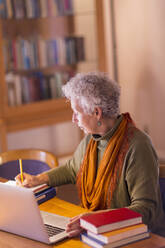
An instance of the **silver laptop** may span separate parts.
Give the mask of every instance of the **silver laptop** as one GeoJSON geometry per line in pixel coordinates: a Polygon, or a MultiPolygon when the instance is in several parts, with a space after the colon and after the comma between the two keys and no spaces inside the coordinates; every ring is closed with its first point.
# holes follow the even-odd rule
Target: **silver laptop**
{"type": "Polygon", "coordinates": [[[6,231],[12,233],[22,236],[48,244],[56,242],[68,237],[68,235],[65,231],[65,227],[69,220],[69,218],[62,216],[53,214],[39,210],[35,197],[31,189],[8,185],[0,182],[0,230],[6,231]]]}

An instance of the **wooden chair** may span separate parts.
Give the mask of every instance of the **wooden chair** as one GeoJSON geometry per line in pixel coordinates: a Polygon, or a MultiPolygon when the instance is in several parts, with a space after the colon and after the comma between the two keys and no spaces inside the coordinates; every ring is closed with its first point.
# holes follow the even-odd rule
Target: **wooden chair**
{"type": "Polygon", "coordinates": [[[58,166],[58,161],[55,155],[54,154],[44,150],[34,149],[21,149],[19,150],[11,150],[6,152],[0,153],[0,177],[8,179],[14,179],[16,175],[20,173],[19,168],[19,159],[22,159],[23,171],[30,174],[34,175],[38,174],[55,167],[58,166]]]}

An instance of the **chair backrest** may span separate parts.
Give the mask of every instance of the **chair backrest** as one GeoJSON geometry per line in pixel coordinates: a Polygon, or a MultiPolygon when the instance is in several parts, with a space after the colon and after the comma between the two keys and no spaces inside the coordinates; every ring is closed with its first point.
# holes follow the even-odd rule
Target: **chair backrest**
{"type": "Polygon", "coordinates": [[[0,154],[0,177],[3,177],[9,179],[14,179],[17,174],[20,173],[19,168],[19,159],[22,159],[23,171],[30,174],[34,175],[38,174],[55,167],[58,166],[58,162],[56,157],[54,154],[44,150],[32,149],[22,149],[18,150],[13,150],[5,152],[0,154]]]}

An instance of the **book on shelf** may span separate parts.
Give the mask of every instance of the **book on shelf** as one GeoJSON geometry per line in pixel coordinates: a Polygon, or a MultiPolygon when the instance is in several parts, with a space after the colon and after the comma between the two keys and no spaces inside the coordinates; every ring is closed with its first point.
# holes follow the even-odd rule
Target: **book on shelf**
{"type": "Polygon", "coordinates": [[[16,93],[15,84],[14,79],[15,81],[14,75],[13,73],[9,73],[5,75],[5,80],[7,84],[8,100],[8,105],[11,106],[15,106],[17,105],[16,98],[16,93]]]}
{"type": "MultiPolygon", "coordinates": [[[[20,0],[13,0],[13,11],[15,15],[16,20],[17,19],[24,18],[25,14],[25,8],[24,1],[20,0]]],[[[8,6],[6,7],[10,8],[12,7],[12,3],[10,7],[9,4],[9,0],[8,2],[8,6]]]]}
{"type": "Polygon", "coordinates": [[[13,13],[11,0],[6,0],[6,18],[7,18],[9,19],[13,17],[13,13]]]}
{"type": "Polygon", "coordinates": [[[3,52],[4,56],[6,57],[5,62],[5,66],[6,70],[24,70],[37,69],[46,67],[59,65],[63,66],[68,65],[74,65],[74,64],[85,60],[85,55],[84,37],[68,37],[49,39],[43,39],[38,35],[34,36],[34,35],[28,39],[24,39],[20,36],[13,39],[4,39],[3,52]]]}
{"type": "MultiPolygon", "coordinates": [[[[40,204],[54,197],[55,195],[56,197],[56,190],[55,188],[50,186],[46,184],[42,184],[34,187],[28,188],[28,189],[32,190],[34,194],[38,204],[40,204]]],[[[10,180],[5,183],[13,186],[17,186],[16,181],[12,180],[10,180]]]]}
{"type": "Polygon", "coordinates": [[[72,15],[73,13],[73,7],[72,0],[0,0],[0,17],[9,19],[10,18],[22,19],[23,18],[39,18],[52,17],[60,15],[72,15]]]}
{"type": "Polygon", "coordinates": [[[40,0],[40,17],[43,18],[47,17],[48,15],[47,1],[43,0],[40,0]]]}
{"type": "Polygon", "coordinates": [[[95,248],[113,248],[118,247],[124,245],[125,245],[138,241],[145,239],[150,237],[150,233],[149,232],[145,232],[135,235],[131,236],[127,238],[112,242],[107,244],[90,236],[87,235],[87,233],[82,233],[80,237],[81,241],[95,248]]]}
{"type": "Polygon", "coordinates": [[[0,18],[6,18],[6,7],[5,0],[0,0],[0,18]]]}
{"type": "Polygon", "coordinates": [[[10,72],[6,74],[5,79],[7,84],[8,100],[8,105],[11,106],[15,106],[37,101],[44,100],[59,98],[63,97],[61,88],[63,84],[65,84],[73,74],[70,72],[57,72],[48,74],[44,74],[38,71],[33,73],[32,72],[25,76],[10,72]]]}
{"type": "Polygon", "coordinates": [[[14,80],[15,84],[15,88],[16,100],[16,105],[21,105],[22,103],[22,91],[21,80],[19,76],[18,75],[14,75],[15,79],[14,80]]]}
{"type": "Polygon", "coordinates": [[[29,103],[31,100],[29,88],[29,79],[28,78],[23,76],[21,80],[22,82],[22,98],[23,104],[29,103]]]}
{"type": "Polygon", "coordinates": [[[50,87],[51,97],[52,99],[57,97],[57,93],[56,80],[55,76],[52,75],[50,78],[50,87]]]}
{"type": "Polygon", "coordinates": [[[81,227],[97,234],[109,231],[128,226],[137,224],[142,223],[142,215],[130,209],[126,208],[118,208],[120,209],[116,209],[103,212],[96,213],[90,214],[92,215],[82,216],[80,219],[80,223],[81,227]]]}
{"type": "Polygon", "coordinates": [[[16,99],[15,88],[15,84],[14,83],[9,81],[8,83],[7,81],[8,96],[8,105],[11,106],[16,106],[16,99]]]}
{"type": "Polygon", "coordinates": [[[112,231],[99,234],[96,234],[90,231],[87,231],[87,235],[103,242],[107,244],[107,243],[111,243],[122,239],[142,233],[149,231],[147,225],[143,224],[140,224],[133,225],[126,227],[117,229],[112,231]]]}

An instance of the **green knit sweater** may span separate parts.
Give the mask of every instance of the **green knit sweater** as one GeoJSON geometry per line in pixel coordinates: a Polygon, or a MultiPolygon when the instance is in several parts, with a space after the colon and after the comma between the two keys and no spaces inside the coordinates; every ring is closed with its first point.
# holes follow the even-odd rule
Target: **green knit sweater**
{"type": "MultiPolygon", "coordinates": [[[[111,208],[127,207],[142,214],[143,222],[146,223],[151,231],[165,236],[165,218],[162,206],[159,185],[158,165],[157,156],[151,142],[150,138],[140,130],[136,129],[133,136],[131,139],[129,146],[123,162],[122,172],[111,203],[111,208]]],[[[57,186],[70,183],[76,184],[76,176],[83,160],[86,149],[90,139],[92,138],[98,141],[98,166],[107,145],[123,118],[122,114],[117,120],[114,127],[105,135],[101,137],[94,135],[88,135],[81,141],[72,158],[64,165],[58,167],[47,172],[51,186],[57,186]]]]}

